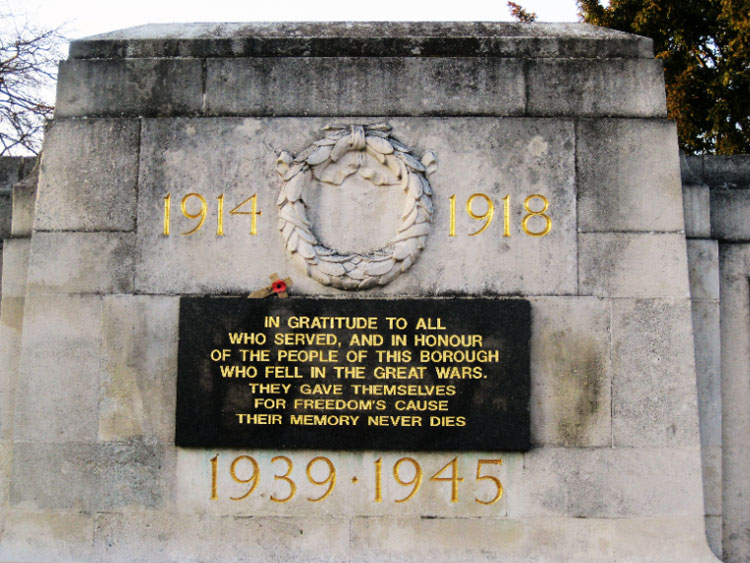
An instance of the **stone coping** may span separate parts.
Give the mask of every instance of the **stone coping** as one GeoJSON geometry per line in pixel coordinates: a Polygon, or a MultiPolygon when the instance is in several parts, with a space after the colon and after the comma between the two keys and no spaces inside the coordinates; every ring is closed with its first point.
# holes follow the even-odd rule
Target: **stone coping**
{"type": "Polygon", "coordinates": [[[750,189],[750,154],[740,154],[736,155],[689,155],[681,161],[681,172],[683,183],[689,184],[704,183],[712,189],[750,189]]]}
{"type": "Polygon", "coordinates": [[[94,59],[194,57],[508,57],[535,58],[653,58],[652,39],[580,23],[434,22],[275,22],[271,23],[212,23],[148,24],[71,41],[69,59],[94,59]]]}

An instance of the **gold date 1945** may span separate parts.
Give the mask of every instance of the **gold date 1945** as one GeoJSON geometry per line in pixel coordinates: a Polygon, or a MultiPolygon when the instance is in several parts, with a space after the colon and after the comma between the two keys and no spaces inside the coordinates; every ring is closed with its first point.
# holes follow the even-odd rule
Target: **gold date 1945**
{"type": "MultiPolygon", "coordinates": [[[[257,460],[250,455],[241,455],[234,458],[229,466],[229,475],[234,482],[243,486],[227,496],[232,501],[241,501],[250,497],[259,486],[263,473],[257,460]]],[[[308,502],[320,502],[333,495],[337,484],[337,470],[333,462],[326,456],[316,456],[307,463],[305,470],[306,482],[321,489],[317,495],[305,496],[308,502]]],[[[423,468],[417,460],[411,457],[401,457],[395,461],[390,469],[394,483],[404,488],[403,495],[388,500],[397,503],[404,503],[414,498],[422,486],[424,478],[423,468]]],[[[492,466],[500,466],[503,459],[477,459],[475,482],[487,482],[477,489],[483,495],[474,497],[475,502],[484,505],[491,505],[500,501],[504,490],[500,479],[492,474],[492,466]]],[[[299,480],[294,474],[295,467],[292,459],[282,454],[271,458],[273,482],[283,481],[283,494],[270,496],[269,500],[276,503],[285,503],[294,499],[297,494],[299,480]]],[[[428,482],[449,483],[450,501],[457,504],[465,478],[459,474],[459,459],[454,457],[431,476],[428,482]]],[[[364,479],[369,479],[373,489],[372,502],[384,503],[383,460],[380,456],[374,463],[372,470],[364,479]]],[[[219,453],[210,459],[211,469],[210,500],[216,501],[220,499],[219,482],[219,453]]],[[[354,484],[362,482],[357,476],[346,477],[354,484]]]]}

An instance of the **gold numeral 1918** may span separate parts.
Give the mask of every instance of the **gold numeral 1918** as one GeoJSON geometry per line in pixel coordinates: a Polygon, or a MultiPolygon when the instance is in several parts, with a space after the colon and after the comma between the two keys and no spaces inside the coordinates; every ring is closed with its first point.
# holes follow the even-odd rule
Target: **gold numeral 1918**
{"type": "MultiPolygon", "coordinates": [[[[532,194],[525,199],[523,206],[527,213],[521,220],[521,229],[527,236],[540,237],[547,235],[552,227],[552,219],[545,213],[549,207],[549,200],[542,194],[532,194]],[[535,217],[544,221],[544,228],[540,230],[532,230],[529,224],[535,217]],[[542,208],[538,211],[534,211],[531,207],[532,202],[537,199],[542,201],[542,208]]],[[[484,232],[490,225],[494,217],[495,205],[491,198],[483,193],[474,193],[466,199],[465,210],[467,215],[476,221],[484,221],[483,225],[476,231],[468,234],[468,236],[477,236],[484,232]],[[476,199],[484,200],[486,208],[485,213],[477,214],[474,210],[474,203],[476,199]]],[[[500,199],[503,203],[503,237],[511,237],[511,198],[509,194],[500,199]]],[[[449,199],[450,209],[449,236],[456,237],[456,197],[454,193],[449,199]]]]}

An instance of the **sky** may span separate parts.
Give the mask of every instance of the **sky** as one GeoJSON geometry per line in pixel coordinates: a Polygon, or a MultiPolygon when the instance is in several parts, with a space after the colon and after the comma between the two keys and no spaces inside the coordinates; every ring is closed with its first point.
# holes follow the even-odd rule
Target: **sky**
{"type": "MultiPolygon", "coordinates": [[[[122,2],[95,0],[0,0],[0,13],[12,13],[40,27],[50,28],[60,26],[67,37],[77,38],[149,23],[188,22],[303,21],[511,21],[505,0],[465,0],[441,2],[390,0],[285,0],[281,1],[223,0],[168,0],[129,0],[122,2]]],[[[577,11],[575,0],[517,0],[526,10],[537,13],[538,21],[559,22],[577,22],[577,11]]]]}

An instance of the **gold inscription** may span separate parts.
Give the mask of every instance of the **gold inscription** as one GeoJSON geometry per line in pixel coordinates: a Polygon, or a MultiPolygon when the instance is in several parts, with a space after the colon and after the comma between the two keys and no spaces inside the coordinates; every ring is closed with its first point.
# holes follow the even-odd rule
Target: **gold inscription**
{"type": "MultiPolygon", "coordinates": [[[[527,235],[533,237],[541,237],[547,235],[552,227],[552,218],[545,213],[549,207],[549,200],[542,194],[532,194],[525,199],[523,206],[527,213],[521,221],[521,229],[527,235]],[[535,218],[539,218],[544,221],[544,227],[540,230],[531,230],[528,223],[535,218]],[[536,199],[541,199],[543,206],[541,210],[535,211],[530,208],[530,202],[536,199]]],[[[471,219],[485,222],[476,232],[468,233],[468,236],[476,236],[484,232],[490,225],[494,217],[495,205],[492,199],[484,193],[473,193],[466,199],[465,208],[466,213],[471,219]],[[484,200],[485,208],[484,213],[478,214],[474,211],[474,203],[476,199],[484,200]]],[[[503,237],[511,237],[511,198],[509,193],[502,198],[503,206],[503,237]]],[[[449,210],[449,237],[456,237],[456,197],[454,193],[449,199],[450,203],[449,210]]]]}
{"type": "MultiPolygon", "coordinates": [[[[257,460],[249,455],[240,455],[231,460],[228,471],[231,481],[243,487],[233,486],[225,498],[235,502],[247,500],[260,486],[263,473],[257,460]]],[[[394,503],[406,503],[418,494],[424,482],[424,474],[422,466],[414,457],[401,457],[394,461],[391,471],[394,483],[405,489],[400,498],[398,494],[392,499],[394,503]]],[[[315,456],[306,464],[305,475],[311,486],[316,488],[325,487],[322,494],[305,496],[308,502],[321,502],[333,495],[336,488],[338,474],[335,463],[327,456],[315,456]]],[[[502,498],[504,488],[497,474],[503,459],[478,459],[476,469],[475,486],[479,494],[488,496],[473,498],[476,503],[488,506],[496,503],[502,498]]],[[[288,456],[279,455],[271,458],[271,464],[284,463],[285,472],[273,474],[273,482],[281,481],[288,490],[286,496],[278,496],[274,493],[268,497],[262,494],[260,496],[276,503],[288,503],[296,497],[298,490],[297,482],[292,478],[294,463],[288,456]]],[[[461,487],[465,480],[459,473],[460,459],[456,456],[441,467],[429,478],[429,482],[450,482],[450,503],[459,503],[461,487]]],[[[383,503],[383,460],[380,456],[374,463],[375,467],[372,484],[374,489],[373,503],[383,503]]],[[[219,453],[210,459],[211,472],[210,501],[219,501],[219,453]]],[[[360,478],[356,474],[349,479],[354,486],[360,482],[360,478]]]]}

